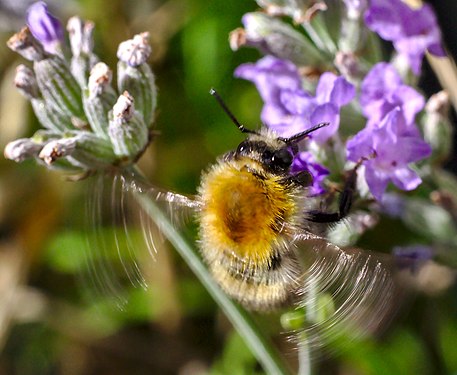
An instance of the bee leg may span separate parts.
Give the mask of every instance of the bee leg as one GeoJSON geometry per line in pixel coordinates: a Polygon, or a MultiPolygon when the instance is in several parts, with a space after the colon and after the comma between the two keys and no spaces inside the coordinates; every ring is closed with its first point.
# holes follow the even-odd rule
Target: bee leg
{"type": "Polygon", "coordinates": [[[304,187],[308,187],[312,185],[313,179],[310,173],[306,171],[302,171],[300,172],[286,177],[280,182],[287,184],[291,184],[300,186],[304,187]]]}
{"type": "Polygon", "coordinates": [[[352,206],[353,198],[355,192],[356,186],[358,164],[350,173],[346,182],[343,190],[340,195],[339,200],[338,212],[332,212],[332,213],[317,211],[312,211],[308,212],[308,216],[307,220],[314,222],[321,223],[329,223],[336,222],[342,219],[348,215],[352,206]]]}

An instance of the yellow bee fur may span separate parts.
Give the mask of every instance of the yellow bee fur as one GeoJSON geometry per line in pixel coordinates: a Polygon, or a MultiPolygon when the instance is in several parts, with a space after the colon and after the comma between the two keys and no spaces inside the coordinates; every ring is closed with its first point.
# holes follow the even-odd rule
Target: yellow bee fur
{"type": "Polygon", "coordinates": [[[259,134],[250,135],[246,141],[250,148],[244,152],[233,152],[225,155],[203,175],[199,191],[199,198],[201,205],[199,215],[201,251],[215,278],[225,291],[244,305],[257,310],[269,309],[287,302],[293,292],[299,285],[300,268],[294,251],[290,248],[291,237],[300,225],[300,221],[303,217],[303,204],[308,189],[289,182],[283,172],[269,170],[262,157],[266,150],[273,152],[286,147],[271,131],[264,130],[259,134]]]}

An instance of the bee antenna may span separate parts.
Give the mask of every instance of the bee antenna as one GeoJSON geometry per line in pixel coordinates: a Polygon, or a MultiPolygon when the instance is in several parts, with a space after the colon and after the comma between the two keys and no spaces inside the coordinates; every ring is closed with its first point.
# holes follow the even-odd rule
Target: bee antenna
{"type": "Polygon", "coordinates": [[[227,106],[223,100],[214,88],[211,88],[209,92],[217,101],[224,111],[241,132],[244,133],[257,134],[256,132],[248,129],[242,124],[241,124],[227,106]]]}
{"type": "Polygon", "coordinates": [[[330,123],[326,122],[324,122],[314,126],[313,127],[302,132],[296,134],[288,138],[278,137],[279,140],[284,142],[287,144],[295,143],[300,141],[305,138],[311,133],[323,127],[330,125],[330,123]]]}

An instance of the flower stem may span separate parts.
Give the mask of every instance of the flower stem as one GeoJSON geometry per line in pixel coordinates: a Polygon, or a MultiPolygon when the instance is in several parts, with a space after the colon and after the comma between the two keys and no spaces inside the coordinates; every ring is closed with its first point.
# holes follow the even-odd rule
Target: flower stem
{"type": "Polygon", "coordinates": [[[261,331],[252,318],[245,310],[229,298],[219,287],[209,273],[207,268],[200,257],[198,251],[187,242],[157,205],[154,200],[144,194],[138,193],[134,193],[135,197],[148,216],[155,222],[160,223],[160,227],[163,233],[182,257],[212,297],[222,309],[237,331],[239,333],[268,374],[281,375],[290,375],[291,373],[286,364],[281,358],[277,350],[270,341],[261,331]]]}

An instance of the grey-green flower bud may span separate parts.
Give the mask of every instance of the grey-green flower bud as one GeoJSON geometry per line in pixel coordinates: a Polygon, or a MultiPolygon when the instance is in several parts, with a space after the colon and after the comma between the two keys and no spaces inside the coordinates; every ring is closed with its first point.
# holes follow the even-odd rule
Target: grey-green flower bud
{"type": "Polygon", "coordinates": [[[34,62],[34,68],[37,80],[38,86],[46,103],[52,106],[63,115],[80,120],[73,123],[85,123],[85,115],[83,109],[80,87],[68,68],[65,62],[56,55],[34,62]]]}
{"type": "Polygon", "coordinates": [[[157,90],[154,75],[146,61],[152,51],[148,43],[148,33],[142,33],[137,35],[132,39],[124,42],[119,45],[118,54],[119,59],[118,68],[118,86],[119,92],[128,91],[135,99],[135,105],[136,109],[143,117],[144,122],[149,128],[152,124],[157,103],[157,90]]]}
{"type": "Polygon", "coordinates": [[[133,102],[133,98],[128,92],[124,92],[119,98],[110,114],[109,134],[115,154],[128,160],[132,161],[136,159],[140,153],[144,151],[149,141],[149,132],[141,116],[135,110],[133,102]]]}
{"type": "Polygon", "coordinates": [[[73,136],[72,138],[64,138],[56,140],[53,140],[49,142],[44,146],[39,154],[39,158],[43,160],[46,164],[50,165],[58,159],[68,156],[72,154],[76,148],[76,144],[77,144],[76,140],[73,136]]]}
{"type": "Polygon", "coordinates": [[[108,138],[108,131],[109,125],[108,114],[116,102],[117,98],[115,91],[111,86],[112,72],[106,64],[102,63],[98,63],[93,68],[89,77],[88,88],[83,91],[83,99],[84,109],[92,129],[96,134],[104,138],[108,138]]]}
{"type": "Polygon", "coordinates": [[[450,108],[449,97],[445,90],[431,96],[426,105],[425,110],[425,114],[421,120],[425,140],[431,145],[433,152],[432,159],[439,161],[445,160],[449,155],[452,149],[453,129],[449,119],[449,112],[450,108]]]}
{"type": "Polygon", "coordinates": [[[93,67],[99,60],[97,56],[93,52],[93,35],[94,23],[90,21],[84,21],[80,18],[75,16],[75,17],[70,18],[67,24],[67,31],[68,29],[72,53],[71,65],[71,71],[81,87],[84,88],[87,86],[87,80],[90,72],[93,67]]]}
{"type": "Polygon", "coordinates": [[[4,154],[5,158],[12,160],[16,162],[21,162],[27,159],[35,157],[38,155],[42,147],[42,144],[38,143],[31,139],[27,138],[22,138],[11,142],[7,144],[4,150],[4,154]]]}
{"type": "Polygon", "coordinates": [[[263,13],[256,12],[254,13],[248,13],[243,17],[244,31],[244,38],[240,38],[240,29],[236,30],[230,37],[230,45],[234,50],[244,44],[258,48],[263,54],[270,54],[280,58],[289,60],[300,66],[315,65],[322,63],[323,59],[321,55],[314,45],[303,35],[284,22],[263,13]]]}
{"type": "Polygon", "coordinates": [[[40,98],[32,98],[31,103],[33,110],[36,116],[43,127],[52,131],[59,132],[64,132],[68,130],[74,130],[75,127],[72,121],[72,118],[66,115],[62,114],[62,112],[57,110],[54,106],[49,105],[44,99],[40,98]]]}
{"type": "Polygon", "coordinates": [[[46,53],[43,47],[33,36],[28,27],[25,27],[17,33],[12,36],[7,42],[7,46],[12,50],[18,53],[28,60],[33,61],[38,61],[46,57],[46,53]]]}
{"type": "Polygon", "coordinates": [[[50,165],[60,159],[65,158],[73,165],[86,169],[94,169],[105,168],[110,165],[116,164],[117,158],[113,151],[109,141],[100,138],[90,132],[84,131],[75,131],[68,134],[71,136],[49,141],[42,149],[39,156],[46,164],[50,165]]]}
{"type": "Polygon", "coordinates": [[[297,23],[302,23],[309,20],[316,10],[326,10],[325,1],[307,0],[256,0],[257,4],[266,10],[269,15],[287,15],[291,17],[297,23]]]}
{"type": "Polygon", "coordinates": [[[346,53],[351,52],[353,53],[359,51],[364,45],[366,41],[368,31],[364,23],[363,15],[368,5],[367,0],[359,0],[357,1],[345,1],[344,3],[341,22],[340,35],[338,43],[338,46],[341,51],[346,53]]]}
{"type": "Polygon", "coordinates": [[[149,36],[149,32],[144,32],[134,36],[133,38],[123,42],[118,46],[117,56],[119,60],[124,62],[133,67],[137,67],[145,63],[149,57],[151,53],[151,48],[148,42],[149,36]]]}
{"type": "Polygon", "coordinates": [[[41,95],[37,84],[35,75],[32,69],[22,64],[16,68],[16,73],[14,81],[14,84],[19,91],[26,97],[29,99],[35,98],[39,98],[41,95]]]}

